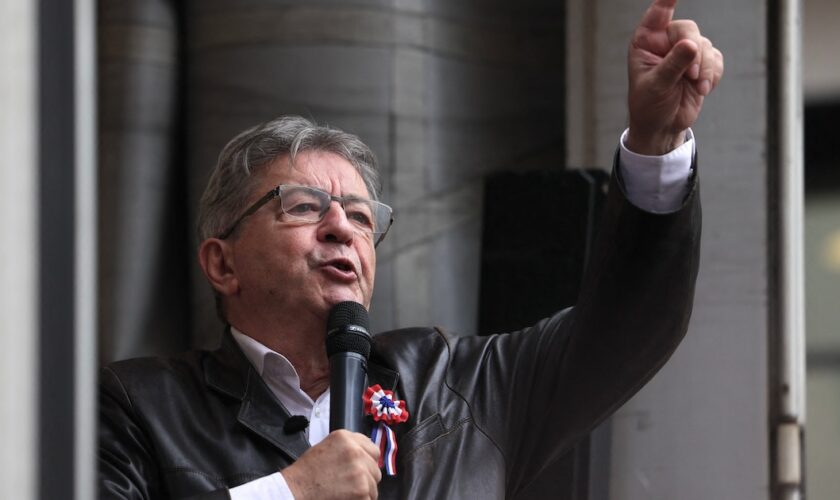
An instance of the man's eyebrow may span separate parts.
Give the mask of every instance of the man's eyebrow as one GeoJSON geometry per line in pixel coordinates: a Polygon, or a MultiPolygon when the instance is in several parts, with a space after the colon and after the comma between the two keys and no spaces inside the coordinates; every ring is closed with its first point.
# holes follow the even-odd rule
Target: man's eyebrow
{"type": "Polygon", "coordinates": [[[370,198],[353,194],[350,194],[342,196],[343,199],[349,201],[371,201],[370,198]]]}
{"type": "MultiPolygon", "coordinates": [[[[298,187],[313,188],[321,191],[331,195],[330,191],[323,186],[318,185],[298,183],[293,183],[290,182],[286,183],[281,183],[277,186],[298,187]]],[[[365,195],[359,195],[350,193],[352,194],[339,195],[339,197],[345,200],[352,201],[374,201],[369,196],[365,195]]]]}

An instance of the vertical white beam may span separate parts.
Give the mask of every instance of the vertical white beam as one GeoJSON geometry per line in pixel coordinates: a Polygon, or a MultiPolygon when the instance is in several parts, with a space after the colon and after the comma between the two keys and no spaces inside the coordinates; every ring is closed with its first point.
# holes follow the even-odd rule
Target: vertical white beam
{"type": "Polygon", "coordinates": [[[4,0],[0,5],[0,127],[0,259],[0,433],[0,498],[33,499],[36,494],[36,421],[37,389],[36,350],[38,342],[37,301],[37,205],[36,100],[37,96],[36,3],[29,0],[4,0]]]}
{"type": "Polygon", "coordinates": [[[800,498],[802,481],[801,431],[805,422],[805,349],[803,231],[804,183],[802,60],[801,48],[802,16],[801,0],[779,0],[778,5],[778,49],[774,55],[778,73],[775,80],[778,86],[774,105],[779,118],[775,121],[777,142],[774,154],[777,161],[778,201],[778,227],[777,240],[769,243],[778,247],[777,267],[778,279],[777,304],[778,314],[777,359],[775,360],[778,376],[774,388],[778,407],[774,409],[775,422],[776,452],[773,464],[780,499],[793,500],[800,498]]]}
{"type": "Polygon", "coordinates": [[[96,284],[97,256],[96,205],[97,196],[96,143],[97,117],[96,94],[96,35],[95,2],[91,0],[75,0],[74,46],[75,50],[75,183],[76,187],[75,278],[75,376],[75,500],[95,499],[95,455],[96,435],[95,396],[97,359],[96,344],[96,307],[97,301],[96,284]]]}
{"type": "Polygon", "coordinates": [[[779,52],[774,56],[779,58],[778,93],[778,132],[779,192],[780,225],[779,230],[780,264],[781,352],[781,373],[783,389],[780,393],[780,410],[784,417],[803,423],[805,415],[805,394],[804,387],[805,345],[803,257],[804,154],[803,149],[803,112],[801,34],[802,21],[800,0],[781,0],[779,16],[781,26],[779,52]]]}

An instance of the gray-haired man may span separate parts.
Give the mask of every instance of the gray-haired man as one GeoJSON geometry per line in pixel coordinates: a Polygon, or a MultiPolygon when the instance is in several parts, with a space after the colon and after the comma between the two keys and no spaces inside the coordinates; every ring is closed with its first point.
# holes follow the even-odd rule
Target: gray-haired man
{"type": "Polygon", "coordinates": [[[383,477],[378,462],[380,451],[365,434],[329,430],[329,366],[324,346],[326,317],[333,304],[350,299],[369,307],[374,281],[377,244],[391,226],[391,209],[378,201],[374,156],[356,137],[293,117],[281,118],[242,133],[224,149],[201,203],[199,261],[217,297],[220,314],[230,327],[217,351],[188,353],[176,358],[135,360],[113,364],[103,370],[100,429],[100,493],[106,498],[147,498],[201,496],[207,498],[500,498],[516,495],[528,482],[637,390],[664,363],[686,331],[697,269],[700,220],[699,198],[692,163],[694,142],[689,130],[723,71],[722,56],[690,21],[671,21],[676,0],[654,0],[630,44],[630,128],[623,136],[599,244],[594,251],[578,304],[522,331],[486,337],[452,337],[437,329],[417,328],[377,335],[369,365],[369,379],[405,402],[410,418],[392,427],[399,447],[396,476],[383,477]],[[306,430],[287,425],[293,415],[304,415],[310,422],[306,430]]]}

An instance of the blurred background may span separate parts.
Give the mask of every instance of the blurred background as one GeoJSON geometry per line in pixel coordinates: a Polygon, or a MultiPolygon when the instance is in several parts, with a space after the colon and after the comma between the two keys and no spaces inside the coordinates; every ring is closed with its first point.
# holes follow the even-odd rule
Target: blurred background
{"type": "MultiPolygon", "coordinates": [[[[6,445],[0,455],[0,498],[94,498],[95,383],[98,366],[112,360],[212,347],[223,332],[196,261],[195,209],[208,175],[223,144],[244,128],[283,114],[297,114],[356,133],[376,151],[383,169],[383,199],[395,207],[397,223],[378,251],[377,286],[371,311],[374,330],[434,323],[465,335],[493,333],[572,302],[618,138],[626,123],[625,47],[648,1],[354,0],[202,0],[1,0],[0,28],[0,228],[0,425],[6,445]],[[555,197],[539,220],[506,223],[500,218],[522,188],[555,197]],[[551,279],[536,287],[530,276],[551,279]]],[[[833,135],[840,114],[839,5],[835,0],[681,0],[676,16],[695,19],[726,56],[725,80],[708,101],[696,128],[704,209],[704,237],[695,311],[687,339],[659,375],[566,459],[552,466],[522,497],[595,500],[836,498],[840,483],[840,157],[833,135]]]]}
{"type": "Polygon", "coordinates": [[[804,83],[805,229],[805,255],[807,374],[806,466],[809,497],[816,499],[836,497],[840,491],[840,151],[833,142],[831,131],[840,114],[840,36],[832,20],[840,18],[840,3],[829,0],[804,0],[803,54],[804,83]]]}

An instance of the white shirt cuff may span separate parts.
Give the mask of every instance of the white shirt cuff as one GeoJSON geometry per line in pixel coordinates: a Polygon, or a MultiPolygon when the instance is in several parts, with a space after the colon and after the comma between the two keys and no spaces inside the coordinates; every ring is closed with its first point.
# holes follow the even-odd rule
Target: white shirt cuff
{"type": "Polygon", "coordinates": [[[229,490],[231,500],[294,500],[294,497],[285,480],[281,473],[277,472],[241,485],[229,490]]]}
{"type": "Polygon", "coordinates": [[[663,156],[650,156],[637,154],[629,150],[625,144],[629,129],[624,131],[620,139],[619,164],[627,198],[635,206],[646,211],[660,214],[674,212],[680,208],[688,192],[692,161],[696,147],[693,132],[689,129],[686,133],[686,141],[680,146],[663,156]]]}

